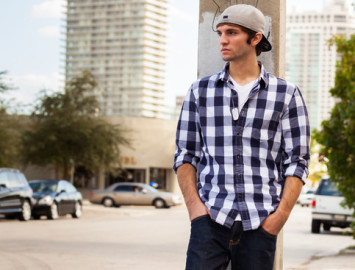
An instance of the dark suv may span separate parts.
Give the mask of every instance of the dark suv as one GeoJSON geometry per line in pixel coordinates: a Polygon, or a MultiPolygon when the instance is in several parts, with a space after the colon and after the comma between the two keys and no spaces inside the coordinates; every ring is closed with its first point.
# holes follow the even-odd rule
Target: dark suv
{"type": "Polygon", "coordinates": [[[31,218],[32,200],[32,190],[29,185],[26,178],[19,170],[7,168],[0,168],[0,214],[4,214],[6,218],[18,217],[20,220],[25,221],[29,220],[31,218]]]}

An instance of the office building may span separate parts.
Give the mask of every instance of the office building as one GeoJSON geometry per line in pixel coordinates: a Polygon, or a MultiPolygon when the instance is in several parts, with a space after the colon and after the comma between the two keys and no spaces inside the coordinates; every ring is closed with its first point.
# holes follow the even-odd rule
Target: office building
{"type": "Polygon", "coordinates": [[[66,81],[81,73],[82,69],[88,69],[94,74],[98,84],[97,96],[100,107],[100,114],[104,115],[165,118],[165,76],[167,16],[167,0],[67,0],[66,36],[66,48],[65,69],[66,81]]]}
{"type": "Polygon", "coordinates": [[[310,121],[311,129],[319,128],[323,120],[329,119],[330,112],[335,103],[335,99],[331,95],[329,90],[334,86],[334,82],[336,67],[336,61],[340,59],[335,46],[329,46],[327,41],[333,36],[341,34],[348,36],[355,33],[355,15],[354,8],[349,8],[344,0],[335,0],[329,5],[324,7],[323,12],[319,13],[313,12],[300,12],[294,11],[287,16],[287,33],[286,56],[286,78],[300,87],[307,105],[310,121]]]}

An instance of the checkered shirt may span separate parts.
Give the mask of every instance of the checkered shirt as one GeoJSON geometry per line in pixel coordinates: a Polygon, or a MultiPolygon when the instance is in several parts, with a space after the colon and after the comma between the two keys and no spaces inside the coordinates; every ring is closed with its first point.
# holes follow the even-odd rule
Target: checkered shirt
{"type": "Polygon", "coordinates": [[[238,106],[238,95],[233,85],[229,80],[228,67],[228,62],[221,72],[194,82],[186,96],[182,108],[176,134],[176,150],[174,164],[174,170],[185,163],[190,163],[198,170],[197,185],[200,198],[210,211],[213,220],[220,224],[230,228],[240,213],[244,230],[253,230],[258,228],[263,220],[278,207],[281,197],[284,182],[287,176],[296,176],[304,182],[308,175],[310,130],[307,111],[300,91],[298,87],[265,71],[264,67],[259,63],[261,70],[259,81],[250,92],[247,101],[241,109],[237,120],[233,120],[231,111],[234,105],[238,106]]]}

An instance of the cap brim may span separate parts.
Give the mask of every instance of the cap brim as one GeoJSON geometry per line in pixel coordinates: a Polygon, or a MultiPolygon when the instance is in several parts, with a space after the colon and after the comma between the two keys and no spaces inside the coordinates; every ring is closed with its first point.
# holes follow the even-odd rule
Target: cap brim
{"type": "Polygon", "coordinates": [[[265,52],[270,51],[272,48],[272,46],[265,36],[263,34],[263,37],[261,41],[262,45],[262,51],[265,52]]]}

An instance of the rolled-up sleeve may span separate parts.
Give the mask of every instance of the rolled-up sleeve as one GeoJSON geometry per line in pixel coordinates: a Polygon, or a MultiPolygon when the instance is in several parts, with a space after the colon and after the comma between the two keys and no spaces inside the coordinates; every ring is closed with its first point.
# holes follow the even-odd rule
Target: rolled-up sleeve
{"type": "Polygon", "coordinates": [[[185,163],[189,163],[196,168],[198,163],[200,159],[201,147],[201,141],[199,120],[197,107],[196,103],[196,99],[194,95],[192,86],[185,98],[180,115],[177,128],[176,135],[176,150],[174,160],[174,166],[173,168],[176,173],[178,167],[185,163]]]}
{"type": "Polygon", "coordinates": [[[309,173],[308,168],[310,157],[310,129],[307,110],[303,99],[299,89],[296,86],[287,108],[282,118],[282,128],[284,149],[283,170],[283,177],[292,176],[297,177],[305,183],[309,173]]]}

